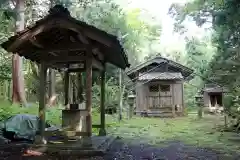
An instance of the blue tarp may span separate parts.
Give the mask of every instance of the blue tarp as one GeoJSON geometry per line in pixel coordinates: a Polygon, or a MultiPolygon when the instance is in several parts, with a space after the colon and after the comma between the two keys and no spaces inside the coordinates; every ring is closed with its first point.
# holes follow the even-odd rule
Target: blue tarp
{"type": "MultiPolygon", "coordinates": [[[[3,129],[7,132],[14,132],[14,138],[19,139],[35,140],[34,139],[36,134],[39,129],[38,124],[39,126],[39,119],[37,116],[28,114],[18,114],[16,115],[11,117],[4,122],[1,128],[3,127],[3,129]]],[[[46,131],[48,127],[51,130],[57,130],[57,127],[52,126],[48,124],[46,124],[46,131]]]]}

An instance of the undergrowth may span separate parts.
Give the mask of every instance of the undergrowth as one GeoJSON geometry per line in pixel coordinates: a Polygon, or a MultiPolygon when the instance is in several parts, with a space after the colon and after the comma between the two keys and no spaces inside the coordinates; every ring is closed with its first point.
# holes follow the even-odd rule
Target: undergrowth
{"type": "MultiPolygon", "coordinates": [[[[16,104],[11,104],[11,103],[6,101],[2,101],[1,103],[0,101],[0,121],[2,121],[14,115],[19,114],[27,114],[38,115],[38,105],[34,104],[28,106],[30,107],[22,107],[16,104]]],[[[47,121],[51,124],[59,126],[61,126],[62,122],[62,113],[61,108],[55,107],[50,107],[52,108],[47,108],[46,113],[46,121],[47,121]]],[[[92,118],[93,124],[100,124],[100,114],[97,110],[93,110],[92,114],[92,118]]],[[[114,117],[115,116],[106,116],[106,126],[107,128],[116,125],[116,121],[114,117]]],[[[93,133],[98,133],[98,129],[94,128],[93,129],[93,133]]]]}

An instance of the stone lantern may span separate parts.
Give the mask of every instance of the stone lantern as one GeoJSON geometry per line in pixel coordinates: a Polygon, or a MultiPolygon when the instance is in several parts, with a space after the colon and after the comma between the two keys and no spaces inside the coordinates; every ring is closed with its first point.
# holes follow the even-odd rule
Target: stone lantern
{"type": "Polygon", "coordinates": [[[195,97],[195,102],[197,105],[198,106],[203,105],[203,95],[198,93],[195,97]]]}
{"type": "Polygon", "coordinates": [[[203,114],[203,95],[202,94],[198,92],[196,96],[195,97],[195,101],[197,105],[198,109],[198,117],[201,118],[202,118],[203,114]]]}
{"type": "Polygon", "coordinates": [[[135,100],[136,96],[132,94],[131,93],[128,97],[128,102],[129,106],[128,115],[129,119],[132,118],[134,106],[135,106],[135,100]]]}

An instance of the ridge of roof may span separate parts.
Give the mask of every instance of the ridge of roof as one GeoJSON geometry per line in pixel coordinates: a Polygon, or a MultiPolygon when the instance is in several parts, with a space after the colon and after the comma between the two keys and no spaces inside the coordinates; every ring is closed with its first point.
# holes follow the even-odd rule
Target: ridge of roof
{"type": "Polygon", "coordinates": [[[183,65],[172,60],[170,60],[166,58],[159,56],[157,56],[153,58],[142,63],[141,63],[138,65],[134,67],[129,69],[126,73],[128,75],[129,75],[153,63],[157,63],[160,64],[165,62],[166,64],[166,62],[172,64],[172,65],[177,67],[180,68],[181,68],[188,72],[192,73],[193,71],[193,70],[183,65]]]}

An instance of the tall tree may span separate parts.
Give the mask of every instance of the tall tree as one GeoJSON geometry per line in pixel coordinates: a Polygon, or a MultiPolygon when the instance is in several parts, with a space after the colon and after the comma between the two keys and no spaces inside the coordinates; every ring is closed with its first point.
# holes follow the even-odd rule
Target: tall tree
{"type": "MultiPolygon", "coordinates": [[[[13,72],[12,72],[13,90],[13,92],[12,99],[14,103],[23,103],[26,105],[25,89],[24,82],[24,76],[22,70],[23,63],[22,59],[18,54],[14,54],[13,56],[12,65],[13,72]]],[[[16,12],[16,32],[20,32],[20,31],[24,30],[25,21],[24,17],[25,7],[24,0],[16,0],[15,8],[16,12]]]]}
{"type": "Polygon", "coordinates": [[[240,90],[239,85],[240,87],[239,78],[240,80],[239,72],[239,67],[240,60],[239,51],[240,37],[239,39],[240,31],[239,27],[240,21],[239,15],[240,11],[240,2],[237,0],[224,0],[226,1],[218,0],[212,0],[208,1],[194,0],[182,6],[178,4],[173,4],[170,10],[170,12],[175,18],[177,22],[176,25],[182,25],[185,20],[190,18],[195,21],[197,25],[201,26],[207,24],[214,30],[212,37],[213,42],[217,49],[216,53],[213,57],[204,75],[205,79],[214,81],[219,84],[225,87],[230,91],[229,95],[233,97],[237,96],[240,90]]]}
{"type": "MultiPolygon", "coordinates": [[[[54,101],[57,99],[51,99],[54,98],[55,92],[55,80],[56,82],[55,77],[56,77],[54,69],[51,69],[50,67],[49,72],[49,76],[48,74],[49,80],[49,85],[48,89],[49,93],[48,92],[49,101],[54,101]]],[[[52,8],[54,5],[54,0],[50,0],[50,4],[49,8],[52,8]]],[[[52,102],[48,103],[51,104],[52,104],[52,102]]]]}
{"type": "MultiPolygon", "coordinates": [[[[12,102],[15,103],[23,103],[25,106],[26,104],[25,90],[24,81],[24,77],[22,69],[23,63],[22,58],[20,57],[16,54],[14,54],[12,58],[12,81],[13,85],[12,92],[12,102]]],[[[3,8],[5,16],[9,19],[12,17],[16,18],[15,19],[15,31],[16,33],[21,31],[24,29],[25,21],[24,17],[25,7],[24,0],[16,0],[8,1],[10,0],[5,0],[0,2],[1,8],[3,8]],[[14,10],[13,8],[14,6],[14,10]]]]}

